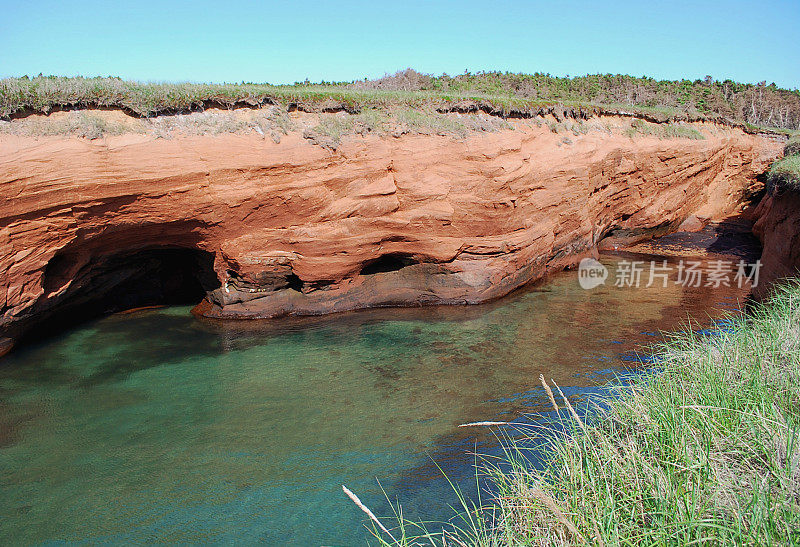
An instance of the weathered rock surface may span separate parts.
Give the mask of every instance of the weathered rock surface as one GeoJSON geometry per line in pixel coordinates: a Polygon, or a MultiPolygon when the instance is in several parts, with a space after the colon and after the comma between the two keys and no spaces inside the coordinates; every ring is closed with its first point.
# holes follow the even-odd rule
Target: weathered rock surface
{"type": "Polygon", "coordinates": [[[147,136],[124,136],[92,141],[76,138],[0,137],[0,329],[11,340],[60,308],[102,297],[111,302],[144,283],[157,283],[162,294],[176,291],[192,270],[209,295],[198,310],[211,317],[271,317],[287,314],[319,314],[372,306],[479,302],[499,297],[555,268],[567,267],[610,233],[637,234],[674,229],[692,215],[692,224],[723,216],[737,209],[744,196],[760,189],[756,178],[780,152],[780,144],[732,129],[712,128],[704,140],[637,138],[596,133],[571,137],[571,144],[545,128],[523,127],[503,132],[477,135],[461,141],[435,136],[406,136],[396,139],[352,138],[333,153],[290,134],[279,145],[256,136],[227,135],[157,139],[147,136]],[[165,262],[146,250],[195,249],[199,254],[165,262]],[[184,268],[183,276],[145,275],[159,269],[184,268]]]}
{"type": "Polygon", "coordinates": [[[768,294],[770,286],[779,279],[797,275],[800,271],[800,191],[771,189],[762,199],[756,208],[754,214],[756,221],[753,227],[754,234],[761,240],[763,248],[761,259],[762,267],[760,273],[758,286],[754,288],[753,295],[760,299],[768,294]]]}

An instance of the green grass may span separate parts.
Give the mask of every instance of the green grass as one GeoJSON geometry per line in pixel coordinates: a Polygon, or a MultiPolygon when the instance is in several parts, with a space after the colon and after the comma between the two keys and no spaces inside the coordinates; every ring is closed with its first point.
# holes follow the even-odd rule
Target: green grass
{"type": "Polygon", "coordinates": [[[774,162],[771,166],[768,175],[769,182],[776,188],[782,190],[800,190],[800,135],[794,134],[790,138],[784,147],[784,157],[774,162]]]}
{"type": "Polygon", "coordinates": [[[776,161],[771,165],[768,177],[771,183],[777,187],[783,189],[787,189],[800,190],[800,155],[794,155],[788,156],[776,161]]]}
{"type": "Polygon", "coordinates": [[[484,72],[473,74],[428,76],[409,69],[374,81],[299,83],[292,85],[253,84],[142,83],[110,77],[94,78],[46,76],[0,79],[0,118],[8,118],[16,114],[45,113],[62,108],[116,107],[141,117],[203,109],[209,106],[251,106],[272,104],[312,111],[344,111],[356,113],[368,108],[383,109],[392,106],[458,111],[483,110],[499,116],[553,114],[557,117],[570,116],[581,118],[600,113],[626,113],[655,122],[708,119],[737,124],[756,130],[761,127],[800,129],[800,92],[767,85],[740,84],[729,80],[661,80],[609,74],[562,78],[539,73],[523,74],[484,72]]]}
{"type": "Polygon", "coordinates": [[[395,105],[415,107],[431,106],[444,108],[458,102],[486,102],[491,108],[526,111],[555,103],[512,96],[444,92],[433,90],[403,90],[365,89],[329,84],[275,86],[267,84],[212,84],[168,83],[160,84],[126,81],[116,78],[89,78],[38,77],[34,78],[9,78],[0,80],[0,117],[8,117],[16,113],[28,111],[46,113],[54,109],[65,107],[119,107],[139,116],[148,116],[199,109],[210,104],[231,107],[235,106],[280,103],[314,111],[339,110],[357,112],[364,108],[384,108],[395,105]]]}
{"type": "Polygon", "coordinates": [[[528,449],[510,446],[502,465],[490,464],[486,467],[499,492],[494,504],[475,507],[464,501],[463,513],[441,532],[401,518],[393,532],[397,542],[376,530],[383,544],[484,545],[695,545],[800,545],[800,282],[795,280],[778,287],[772,299],[739,318],[732,329],[715,336],[677,334],[656,350],[661,371],[644,376],[631,387],[621,387],[584,422],[575,416],[555,391],[566,432],[531,437],[548,458],[543,472],[536,472],[523,462],[528,449]]]}

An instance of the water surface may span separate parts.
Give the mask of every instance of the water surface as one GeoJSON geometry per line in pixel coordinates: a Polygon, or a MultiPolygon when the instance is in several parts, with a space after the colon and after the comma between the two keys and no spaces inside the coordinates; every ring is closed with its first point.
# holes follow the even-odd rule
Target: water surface
{"type": "MultiPolygon", "coordinates": [[[[455,497],[436,465],[474,494],[473,452],[497,452],[496,433],[487,428],[457,428],[459,424],[483,420],[509,420],[547,410],[538,375],[555,379],[573,398],[586,395],[636,361],[630,355],[658,337],[658,330],[679,328],[689,315],[705,323],[738,306],[747,288],[687,288],[671,283],[668,287],[580,289],[575,272],[565,272],[501,300],[481,306],[372,310],[322,318],[216,324],[196,320],[184,306],[106,317],[17,351],[0,362],[0,543],[107,542],[254,542],[281,545],[365,545],[364,516],[340,491],[344,483],[379,515],[390,512],[377,481],[412,516],[446,520],[455,497]]],[[[619,257],[607,256],[602,261],[611,268],[611,283],[619,257]]]]}

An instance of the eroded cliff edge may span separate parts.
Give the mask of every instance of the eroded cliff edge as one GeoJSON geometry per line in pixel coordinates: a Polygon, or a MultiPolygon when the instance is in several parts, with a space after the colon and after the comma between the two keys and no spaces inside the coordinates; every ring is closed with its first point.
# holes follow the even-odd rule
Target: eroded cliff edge
{"type": "Polygon", "coordinates": [[[501,296],[523,284],[576,261],[610,233],[672,230],[693,215],[704,221],[728,215],[762,187],[757,177],[781,151],[780,142],[711,124],[695,124],[704,139],[636,137],[600,132],[566,136],[527,123],[512,129],[460,139],[430,135],[350,138],[334,151],[310,144],[299,135],[287,135],[279,144],[254,135],[190,136],[160,139],[147,135],[127,135],[90,140],[73,137],[0,137],[0,270],[0,325],[2,336],[13,340],[46,318],[92,302],[121,309],[128,293],[152,282],[162,295],[183,290],[188,278],[207,293],[199,311],[210,317],[273,317],[285,314],[321,314],[370,306],[475,303],[501,296]],[[165,269],[180,270],[181,276],[160,275],[165,269]]]}
{"type": "Polygon", "coordinates": [[[754,296],[761,298],[767,295],[772,284],[779,279],[797,275],[800,270],[800,190],[771,186],[754,211],[755,222],[752,230],[762,243],[762,270],[758,287],[754,287],[754,296]]]}

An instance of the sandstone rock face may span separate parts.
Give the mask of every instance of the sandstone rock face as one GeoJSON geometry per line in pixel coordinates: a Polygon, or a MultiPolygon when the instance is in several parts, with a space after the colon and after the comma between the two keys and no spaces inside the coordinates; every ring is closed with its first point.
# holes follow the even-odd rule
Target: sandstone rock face
{"type": "Polygon", "coordinates": [[[782,278],[799,275],[800,269],[800,192],[789,190],[779,191],[773,190],[764,196],[754,212],[756,220],[752,230],[762,243],[763,247],[761,259],[762,267],[760,273],[758,286],[754,288],[754,296],[761,299],[768,294],[771,284],[782,278]]]}
{"type": "Polygon", "coordinates": [[[207,316],[261,318],[292,314],[319,314],[373,306],[475,303],[498,297],[554,269],[568,266],[610,233],[638,233],[675,228],[692,215],[703,222],[735,211],[745,195],[758,189],[756,178],[780,152],[780,144],[732,129],[704,128],[705,140],[636,138],[594,132],[567,138],[527,124],[504,132],[474,135],[464,140],[435,136],[353,137],[333,153],[291,134],[278,144],[258,136],[226,135],[164,139],[131,135],[103,139],[0,137],[0,326],[3,337],[14,338],[56,310],[102,297],[112,299],[150,282],[166,295],[178,290],[193,270],[208,295],[198,310],[207,316]],[[171,251],[192,253],[165,261],[149,253],[171,251]],[[159,269],[183,269],[177,278],[152,273],[159,269]]]}

